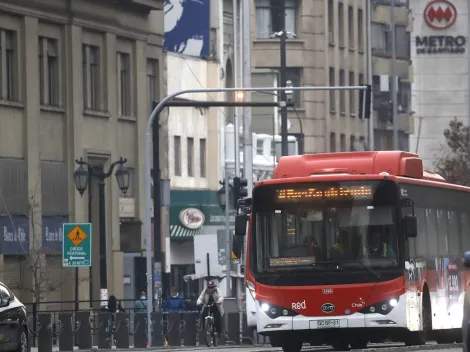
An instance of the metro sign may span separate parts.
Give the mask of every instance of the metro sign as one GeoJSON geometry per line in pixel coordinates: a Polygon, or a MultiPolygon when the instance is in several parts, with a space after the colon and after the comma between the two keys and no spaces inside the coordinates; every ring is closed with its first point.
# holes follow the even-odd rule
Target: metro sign
{"type": "Polygon", "coordinates": [[[428,26],[434,29],[440,30],[444,30],[449,28],[456,22],[457,16],[457,11],[455,6],[450,1],[446,0],[434,0],[429,2],[425,8],[423,13],[424,19],[428,26]]]}

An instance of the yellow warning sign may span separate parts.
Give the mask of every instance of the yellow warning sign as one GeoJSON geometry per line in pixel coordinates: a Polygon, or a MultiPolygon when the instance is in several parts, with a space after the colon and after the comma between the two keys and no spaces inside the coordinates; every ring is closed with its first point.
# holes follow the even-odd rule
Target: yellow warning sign
{"type": "Polygon", "coordinates": [[[75,226],[72,231],[69,232],[67,236],[72,242],[75,246],[79,246],[87,237],[86,233],[78,226],[75,226]]]}
{"type": "Polygon", "coordinates": [[[232,251],[231,259],[238,259],[234,252],[232,251]]]}

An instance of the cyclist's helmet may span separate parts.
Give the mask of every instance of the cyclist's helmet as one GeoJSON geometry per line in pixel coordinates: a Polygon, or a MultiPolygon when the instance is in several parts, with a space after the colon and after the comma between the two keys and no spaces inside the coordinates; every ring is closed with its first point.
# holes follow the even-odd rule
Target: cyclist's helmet
{"type": "Polygon", "coordinates": [[[208,281],[207,288],[210,289],[215,289],[216,286],[214,282],[212,281],[208,281]]]}

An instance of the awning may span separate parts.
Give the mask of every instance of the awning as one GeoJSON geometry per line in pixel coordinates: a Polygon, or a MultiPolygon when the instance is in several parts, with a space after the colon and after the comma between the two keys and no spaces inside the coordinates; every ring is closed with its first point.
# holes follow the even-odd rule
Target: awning
{"type": "Polygon", "coordinates": [[[194,236],[199,235],[203,233],[203,229],[202,227],[198,229],[189,229],[183,226],[177,225],[170,225],[170,238],[173,239],[188,239],[193,237],[194,236]]]}

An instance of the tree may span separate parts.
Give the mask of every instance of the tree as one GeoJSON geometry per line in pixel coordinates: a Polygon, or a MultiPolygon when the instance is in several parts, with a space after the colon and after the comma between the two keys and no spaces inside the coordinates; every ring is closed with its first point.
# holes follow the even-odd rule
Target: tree
{"type": "Polygon", "coordinates": [[[435,166],[435,171],[445,178],[448,182],[466,186],[470,186],[470,137],[469,128],[456,118],[455,118],[449,123],[449,127],[445,129],[443,134],[446,140],[446,144],[442,148],[442,155],[436,163],[435,166]]]}

